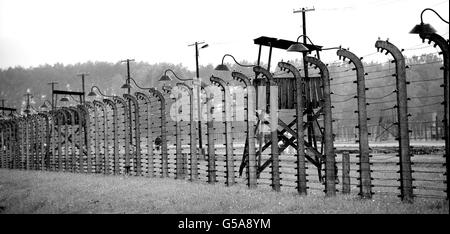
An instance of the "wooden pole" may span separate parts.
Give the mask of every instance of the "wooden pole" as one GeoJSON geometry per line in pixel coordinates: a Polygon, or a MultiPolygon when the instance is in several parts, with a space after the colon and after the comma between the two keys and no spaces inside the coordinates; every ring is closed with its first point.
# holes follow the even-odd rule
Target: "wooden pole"
{"type": "Polygon", "coordinates": [[[350,192],[350,156],[348,151],[344,151],[342,155],[342,193],[345,194],[349,194],[350,192]]]}

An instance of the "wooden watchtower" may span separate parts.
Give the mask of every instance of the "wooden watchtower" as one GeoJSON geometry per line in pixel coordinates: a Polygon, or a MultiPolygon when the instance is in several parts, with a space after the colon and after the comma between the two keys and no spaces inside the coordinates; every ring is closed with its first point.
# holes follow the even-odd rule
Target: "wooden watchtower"
{"type": "MultiPolygon", "coordinates": [[[[273,48],[280,49],[286,51],[290,46],[297,42],[263,36],[258,38],[254,39],[254,43],[259,46],[259,50],[257,62],[258,67],[255,67],[255,79],[251,81],[255,87],[256,95],[257,110],[270,110],[270,105],[269,96],[269,89],[266,87],[266,95],[260,92],[265,89],[258,88],[258,86],[268,86],[267,80],[262,77],[272,79],[278,88],[278,109],[279,113],[277,134],[278,146],[278,156],[290,146],[298,150],[298,133],[296,128],[298,107],[297,102],[297,82],[302,81],[303,89],[301,94],[304,98],[302,107],[303,113],[302,119],[303,124],[304,138],[300,143],[304,145],[305,158],[313,165],[317,168],[320,182],[322,179],[322,165],[325,161],[325,155],[324,142],[326,141],[324,131],[324,124],[320,121],[325,113],[324,104],[324,91],[323,76],[300,77],[299,69],[293,67],[286,63],[278,63],[279,69],[293,73],[294,76],[285,76],[275,77],[270,73],[272,52],[273,48]],[[269,47],[269,51],[267,68],[261,69],[260,65],[262,46],[269,47]]],[[[258,116],[258,120],[255,133],[257,145],[256,152],[256,156],[257,178],[272,162],[272,158],[262,161],[262,155],[265,150],[269,150],[274,138],[266,138],[262,130],[265,120],[258,116]]],[[[240,176],[248,162],[248,141],[246,144],[240,168],[240,176]]],[[[323,47],[315,45],[307,44],[306,45],[310,51],[320,51],[323,47]]],[[[273,184],[275,190],[277,185],[273,184]]]]}

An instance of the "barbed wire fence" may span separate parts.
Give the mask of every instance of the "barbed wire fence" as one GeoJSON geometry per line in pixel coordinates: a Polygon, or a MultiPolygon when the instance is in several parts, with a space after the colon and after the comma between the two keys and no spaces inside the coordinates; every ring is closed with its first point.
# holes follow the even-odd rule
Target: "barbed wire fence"
{"type": "MultiPolygon", "coordinates": [[[[245,94],[239,98],[231,93],[224,80],[218,78],[212,81],[216,90],[213,95],[203,87],[200,101],[202,105],[200,126],[194,118],[197,111],[194,99],[182,99],[194,95],[192,91],[184,90],[182,95],[152,89],[148,92],[137,92],[133,95],[95,100],[79,106],[58,108],[53,111],[1,120],[0,125],[1,139],[0,160],[2,168],[59,171],[85,173],[123,174],[136,176],[163,177],[224,184],[228,186],[243,184],[249,187],[266,186],[276,190],[300,190],[300,182],[307,182],[307,189],[313,194],[332,189],[329,182],[330,174],[336,172],[329,167],[321,168],[306,160],[304,168],[299,167],[300,154],[298,144],[304,144],[301,140],[288,139],[290,149],[278,155],[279,142],[271,141],[272,151],[260,151],[258,156],[255,149],[263,145],[253,143],[257,137],[256,126],[267,120],[259,119],[260,123],[254,123],[249,119],[257,107],[249,102],[255,98],[250,94],[248,83],[253,77],[249,76],[245,82],[239,80],[234,84],[242,86],[245,94]],[[255,171],[254,165],[259,165],[262,161],[271,162],[270,170],[255,171]],[[239,173],[242,160],[247,153],[245,173],[239,173]],[[238,110],[243,110],[245,118],[238,121],[238,110]],[[323,171],[329,183],[321,181],[320,176],[323,171]],[[306,181],[299,181],[300,172],[307,177],[306,181]],[[197,135],[199,126],[205,130],[205,134],[197,135]],[[200,137],[204,145],[196,145],[200,137]]],[[[399,49],[387,41],[379,41],[377,48],[388,51],[394,58],[380,65],[362,65],[360,58],[344,55],[351,63],[336,61],[328,65],[329,77],[323,77],[323,70],[311,69],[310,75],[330,79],[333,131],[321,137],[333,135],[335,151],[337,172],[336,191],[346,193],[356,192],[365,198],[374,195],[398,196],[405,200],[416,198],[448,199],[445,183],[447,170],[442,153],[442,139],[446,130],[441,122],[444,111],[436,108],[445,103],[444,96],[433,88],[407,96],[409,85],[428,85],[439,86],[443,77],[429,77],[420,80],[408,74],[422,66],[439,65],[442,60],[413,63],[407,64],[399,49]]],[[[273,73],[273,77],[285,77],[289,72],[282,71],[273,73]]],[[[284,128],[274,131],[279,137],[289,131],[284,128]]],[[[274,137],[273,120],[269,119],[271,132],[269,136],[274,137]]],[[[320,147],[326,147],[324,139],[318,137],[320,147]]],[[[406,50],[424,49],[419,45],[406,50]]],[[[278,102],[278,95],[272,98],[274,103],[278,102]]],[[[325,121],[321,115],[316,121],[325,121]]],[[[330,156],[325,153],[324,157],[328,160],[330,156]]],[[[364,57],[376,55],[372,53],[364,57]]]]}

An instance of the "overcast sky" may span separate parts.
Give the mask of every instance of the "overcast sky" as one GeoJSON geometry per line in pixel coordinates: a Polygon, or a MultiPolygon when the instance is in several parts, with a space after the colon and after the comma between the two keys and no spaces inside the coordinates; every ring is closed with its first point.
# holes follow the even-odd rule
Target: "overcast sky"
{"type": "MultiPolygon", "coordinates": [[[[130,58],[151,63],[168,62],[177,64],[181,63],[191,69],[195,69],[195,50],[187,45],[196,41],[205,41],[211,46],[200,51],[200,65],[218,64],[225,53],[233,54],[238,60],[256,61],[258,49],[252,40],[262,35],[291,40],[295,40],[301,33],[301,14],[294,14],[293,9],[314,7],[315,11],[307,13],[307,34],[314,43],[327,47],[342,46],[361,56],[375,52],[374,44],[378,37],[389,40],[400,48],[415,48],[422,43],[419,37],[408,33],[414,25],[420,23],[420,12],[427,7],[435,8],[447,21],[449,17],[449,0],[348,0],[342,1],[324,0],[308,1],[290,0],[257,0],[253,1],[235,0],[218,1],[214,0],[169,0],[159,1],[121,0],[0,0],[0,68],[19,65],[25,67],[59,63],[70,64],[89,61],[101,61],[116,62],[123,59],[130,58]]],[[[425,12],[424,21],[433,25],[441,35],[448,39],[448,25],[441,21],[431,12],[425,12]]],[[[295,59],[299,54],[276,50],[272,61],[295,59]]],[[[323,52],[322,58],[328,62],[336,60],[335,51],[323,52]]],[[[267,60],[268,48],[263,53],[263,59],[267,60]]],[[[423,50],[412,50],[407,53],[419,53],[423,50]]]]}

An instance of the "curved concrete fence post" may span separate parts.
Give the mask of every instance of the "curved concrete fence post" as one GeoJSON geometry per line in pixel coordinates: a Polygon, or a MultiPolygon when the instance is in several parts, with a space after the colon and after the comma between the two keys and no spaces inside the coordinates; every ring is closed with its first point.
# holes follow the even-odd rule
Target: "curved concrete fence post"
{"type": "Polygon", "coordinates": [[[33,141],[32,148],[33,153],[32,162],[32,168],[33,170],[37,170],[38,168],[39,150],[38,151],[39,135],[40,131],[39,126],[40,126],[39,119],[37,114],[33,114],[32,116],[33,138],[32,143],[33,141]]]}
{"type": "Polygon", "coordinates": [[[225,140],[226,162],[226,182],[227,186],[232,186],[235,182],[235,173],[234,168],[233,149],[233,145],[231,127],[231,123],[232,119],[231,114],[231,96],[229,88],[227,83],[222,79],[218,77],[211,76],[210,82],[219,86],[223,89],[225,111],[224,115],[225,119],[225,140]]]}
{"type": "Polygon", "coordinates": [[[154,163],[153,142],[152,129],[151,108],[151,101],[149,96],[144,93],[140,92],[135,92],[135,97],[136,95],[137,99],[142,100],[146,103],[146,119],[145,123],[146,127],[145,135],[146,133],[147,154],[147,176],[152,177],[156,176],[155,175],[154,170],[154,163]]]}
{"type": "MultiPolygon", "coordinates": [[[[141,176],[142,175],[141,162],[141,145],[140,140],[141,136],[140,131],[139,108],[139,104],[137,99],[135,96],[127,94],[123,94],[124,99],[128,100],[130,102],[128,103],[133,103],[134,109],[134,115],[135,119],[134,122],[135,126],[130,128],[135,130],[135,134],[134,135],[135,139],[134,154],[135,155],[133,160],[135,167],[134,165],[135,172],[137,176],[141,176]]],[[[130,116],[130,123],[132,126],[132,116],[130,116]]],[[[129,135],[133,137],[133,134],[129,135]]],[[[131,106],[128,107],[131,109],[131,106]]],[[[129,142],[133,142],[132,140],[129,142]]]]}
{"type": "Polygon", "coordinates": [[[194,116],[195,115],[194,110],[194,95],[193,91],[191,87],[184,83],[177,83],[176,85],[180,87],[183,87],[188,91],[190,99],[190,112],[189,110],[190,116],[190,153],[191,158],[190,167],[190,179],[193,181],[198,180],[198,159],[199,153],[197,152],[196,139],[196,127],[197,121],[195,121],[194,116]]]}
{"type": "Polygon", "coordinates": [[[45,127],[45,131],[44,136],[46,137],[42,137],[41,141],[43,146],[41,150],[42,150],[42,154],[41,163],[42,167],[41,170],[48,170],[49,168],[49,162],[48,160],[50,155],[49,153],[51,136],[50,135],[50,114],[47,112],[43,112],[39,113],[44,119],[45,127]]]}
{"type": "Polygon", "coordinates": [[[358,123],[357,130],[358,128],[359,156],[360,176],[359,180],[360,184],[360,196],[363,198],[372,198],[370,163],[370,152],[368,138],[369,137],[367,119],[368,121],[366,105],[367,107],[366,98],[365,73],[362,61],[353,53],[344,49],[340,49],[336,52],[339,58],[349,59],[351,63],[355,66],[357,78],[357,93],[358,111],[357,109],[358,117],[358,123]]]}
{"type": "Polygon", "coordinates": [[[444,155],[446,162],[445,161],[446,169],[444,175],[446,178],[446,187],[447,201],[449,198],[449,193],[450,189],[449,180],[450,151],[450,72],[449,61],[450,57],[449,52],[449,40],[447,40],[435,32],[430,34],[419,34],[424,43],[427,38],[429,45],[432,41],[439,47],[441,51],[439,54],[441,54],[443,59],[443,67],[440,68],[443,70],[443,77],[444,100],[441,104],[444,106],[443,127],[445,146],[445,153],[444,155]]]}
{"type": "Polygon", "coordinates": [[[77,107],[80,111],[81,121],[82,119],[81,129],[84,129],[84,140],[86,151],[87,162],[86,165],[87,169],[87,173],[91,173],[92,171],[92,162],[91,151],[91,147],[90,128],[90,115],[88,109],[85,105],[77,105],[77,107]]]}
{"type": "Polygon", "coordinates": [[[113,99],[117,104],[121,104],[123,106],[124,112],[124,119],[125,145],[125,159],[124,172],[127,176],[129,174],[131,170],[130,159],[130,154],[129,156],[130,150],[130,134],[131,136],[129,124],[130,124],[130,116],[128,116],[129,112],[127,102],[123,99],[119,97],[115,96],[113,99]]]}
{"type": "Polygon", "coordinates": [[[161,104],[160,113],[161,111],[161,138],[162,146],[161,144],[162,170],[162,177],[168,177],[168,153],[167,138],[167,134],[166,125],[167,127],[166,118],[166,101],[162,93],[158,90],[154,89],[150,89],[149,92],[155,97],[157,97],[161,104]]]}
{"type": "Polygon", "coordinates": [[[64,170],[65,172],[69,171],[69,165],[71,161],[70,159],[69,150],[70,146],[69,142],[69,138],[70,128],[69,123],[71,119],[71,114],[64,108],[59,109],[64,117],[64,123],[63,121],[64,127],[64,170]]]}
{"type": "Polygon", "coordinates": [[[280,69],[288,72],[293,74],[296,84],[296,104],[297,102],[296,110],[296,114],[297,140],[297,168],[297,190],[300,195],[307,195],[307,185],[306,162],[305,155],[304,134],[303,119],[305,107],[305,96],[303,92],[305,84],[304,80],[301,76],[299,71],[296,67],[291,64],[283,62],[279,62],[278,65],[280,69]]]}
{"type": "MultiPolygon", "coordinates": [[[[116,175],[120,174],[119,156],[119,152],[118,131],[118,109],[116,104],[113,100],[109,99],[103,99],[103,102],[112,109],[113,113],[112,117],[113,123],[112,122],[113,135],[112,140],[113,138],[113,159],[114,163],[113,164],[113,173],[116,175]]],[[[108,167],[109,169],[109,164],[108,167]]]]}
{"type": "MultiPolygon", "coordinates": [[[[84,105],[89,109],[93,110],[94,116],[94,149],[95,157],[94,155],[95,160],[94,169],[95,173],[100,173],[101,169],[100,154],[100,133],[99,135],[100,129],[99,123],[98,112],[96,106],[92,104],[94,103],[89,102],[85,102],[84,105]]],[[[88,136],[92,133],[88,132],[88,136]]]]}
{"type": "Polygon", "coordinates": [[[323,62],[316,58],[308,56],[305,57],[305,62],[313,65],[317,67],[320,71],[322,81],[323,85],[323,100],[324,122],[324,140],[325,162],[325,172],[326,178],[325,191],[327,196],[336,196],[336,180],[335,157],[332,127],[332,112],[331,101],[330,92],[331,94],[330,85],[329,72],[327,66],[323,62]]]}
{"type": "Polygon", "coordinates": [[[240,173],[241,175],[245,165],[247,169],[247,184],[249,188],[257,188],[257,169],[256,160],[255,133],[256,107],[255,105],[256,99],[254,87],[248,77],[242,73],[238,72],[232,72],[233,79],[238,81],[243,84],[246,94],[246,103],[247,117],[245,121],[247,122],[247,135],[246,139],[247,151],[244,152],[244,164],[241,163],[240,173]]]}
{"type": "Polygon", "coordinates": [[[93,105],[101,109],[103,118],[102,123],[103,121],[103,157],[102,159],[103,163],[101,167],[104,174],[110,174],[110,170],[109,163],[110,160],[109,155],[109,144],[108,123],[108,113],[107,108],[105,103],[100,101],[94,100],[93,105]]]}
{"type": "Polygon", "coordinates": [[[67,117],[67,122],[65,127],[69,129],[67,135],[67,137],[66,146],[68,150],[66,153],[66,170],[68,171],[75,172],[76,157],[75,150],[75,116],[74,112],[70,109],[66,107],[63,107],[62,110],[66,113],[67,117]],[[69,150],[70,148],[70,152],[69,154],[69,150]]]}
{"type": "Polygon", "coordinates": [[[207,83],[202,82],[201,85],[201,89],[205,90],[206,94],[206,106],[207,128],[207,136],[208,154],[207,152],[208,158],[208,170],[207,168],[208,183],[213,184],[217,183],[216,172],[216,163],[215,152],[214,129],[212,111],[213,111],[212,100],[214,97],[214,93],[211,89],[211,86],[206,84],[207,83]]]}
{"type": "Polygon", "coordinates": [[[408,98],[407,93],[406,68],[405,59],[401,51],[394,45],[388,41],[376,40],[375,46],[379,52],[383,53],[385,49],[387,54],[391,54],[394,59],[396,67],[396,72],[395,76],[396,78],[397,104],[398,134],[399,147],[400,183],[400,195],[402,200],[406,202],[413,202],[413,191],[411,162],[410,145],[407,106],[407,102],[408,98]]]}
{"type": "Polygon", "coordinates": [[[0,168],[4,168],[4,158],[5,154],[4,152],[5,140],[4,138],[5,128],[3,124],[3,120],[0,120],[0,168]]]}
{"type": "Polygon", "coordinates": [[[267,70],[259,66],[254,66],[253,71],[257,74],[262,74],[262,77],[266,79],[266,85],[269,85],[269,108],[270,114],[269,112],[270,119],[269,124],[270,122],[271,140],[271,145],[272,177],[272,188],[276,191],[280,191],[280,179],[279,164],[278,129],[278,89],[277,85],[273,79],[272,74],[267,70]]]}
{"type": "Polygon", "coordinates": [[[78,161],[78,172],[83,173],[84,171],[84,159],[83,161],[84,156],[83,135],[82,125],[83,120],[83,116],[80,109],[75,107],[69,107],[67,108],[73,112],[74,121],[75,119],[74,124],[71,125],[75,127],[77,123],[78,125],[78,133],[74,128],[73,132],[74,134],[72,139],[74,147],[73,149],[73,153],[74,171],[77,171],[76,168],[77,168],[76,163],[78,161]],[[76,148],[78,148],[78,158],[76,158],[76,148]]]}

